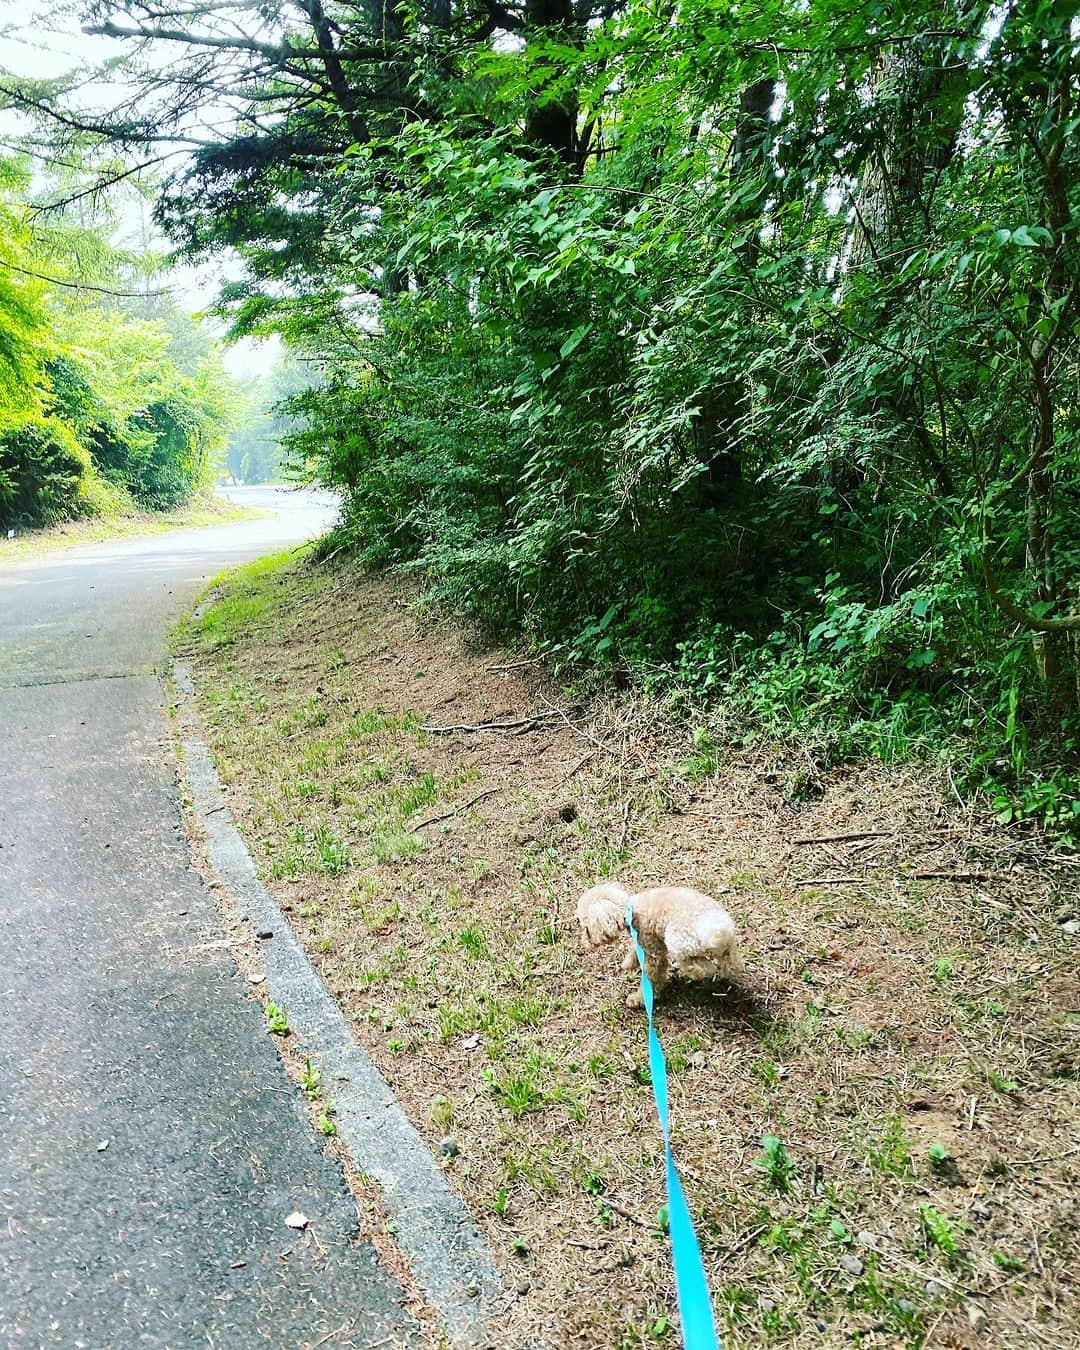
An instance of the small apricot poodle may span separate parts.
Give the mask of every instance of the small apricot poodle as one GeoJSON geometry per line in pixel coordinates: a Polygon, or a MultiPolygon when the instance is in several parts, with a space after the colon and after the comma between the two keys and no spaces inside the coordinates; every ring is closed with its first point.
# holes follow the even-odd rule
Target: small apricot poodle
{"type": "MultiPolygon", "coordinates": [[[[675,973],[692,981],[731,976],[743,967],[736,948],[736,926],[730,914],[716,901],[692,888],[660,887],[632,895],[617,884],[603,884],[587,890],[579,900],[576,913],[588,944],[594,947],[626,937],[630,946],[621,968],[628,971],[637,967],[637,955],[626,924],[627,905],[632,905],[634,921],[645,956],[645,968],[657,996],[675,973]]],[[[627,998],[627,1007],[642,1007],[643,999],[640,988],[627,998]]]]}

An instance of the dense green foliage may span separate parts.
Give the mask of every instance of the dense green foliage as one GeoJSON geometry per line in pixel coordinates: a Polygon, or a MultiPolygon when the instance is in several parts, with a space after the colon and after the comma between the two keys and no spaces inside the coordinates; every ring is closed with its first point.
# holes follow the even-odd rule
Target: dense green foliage
{"type": "Polygon", "coordinates": [[[257,11],[242,4],[189,15],[181,32],[155,4],[94,5],[98,32],[171,36],[179,118],[215,56],[238,115],[235,135],[202,146],[162,199],[160,218],[193,257],[237,249],[248,275],[222,296],[237,333],[277,332],[325,369],[325,388],[295,399],[291,454],[346,497],[346,535],[363,558],[419,572],[430,594],[495,635],[521,633],[570,662],[616,667],[711,700],[731,734],[810,737],[832,753],[903,754],[964,743],[970,783],[989,786],[1004,813],[1037,812],[1061,825],[1080,813],[1071,773],[1080,747],[1077,587],[1080,447],[1080,90],[1075,6],[1061,0],[843,5],[827,0],[658,6],[635,0],[355,4],[340,0],[257,11]]]}
{"type": "Polygon", "coordinates": [[[56,210],[31,206],[29,172],[17,159],[0,159],[0,527],[49,524],[80,516],[132,508],[163,509],[185,501],[208,481],[212,455],[223,445],[234,399],[211,341],[160,295],[121,290],[135,260],[108,243],[109,218],[86,226],[56,210]]]}

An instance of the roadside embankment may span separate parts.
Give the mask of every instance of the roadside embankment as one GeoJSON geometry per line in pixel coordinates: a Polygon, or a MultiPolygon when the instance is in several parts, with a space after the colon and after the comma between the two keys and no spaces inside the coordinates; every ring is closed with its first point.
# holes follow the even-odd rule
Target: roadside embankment
{"type": "Polygon", "coordinates": [[[623,1006],[631,985],[613,949],[582,953],[573,913],[579,890],[608,876],[634,887],[680,881],[716,894],[739,921],[747,970],[737,986],[674,986],[659,1004],[659,1026],[671,1068],[674,1136],[727,1344],[922,1344],[1060,1347],[1076,1344],[1067,1306],[1080,1255],[1073,1202],[1079,1162],[1075,863],[1025,829],[1006,830],[952,798],[946,781],[924,766],[840,765],[822,780],[780,750],[722,752],[627,694],[589,708],[574,705],[527,660],[472,650],[453,630],[421,628],[401,586],[284,557],[232,573],[187,621],[179,641],[218,774],[259,873],[370,1056],[485,1232],[517,1297],[506,1319],[507,1345],[543,1334],[561,1345],[637,1347],[678,1341],[663,1205],[663,1174],[641,1014],[623,1006]]]}

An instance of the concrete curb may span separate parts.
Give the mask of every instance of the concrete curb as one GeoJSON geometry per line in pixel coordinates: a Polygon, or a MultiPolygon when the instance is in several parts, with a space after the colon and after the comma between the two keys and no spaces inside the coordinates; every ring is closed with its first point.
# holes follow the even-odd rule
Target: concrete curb
{"type": "MultiPolygon", "coordinates": [[[[187,733],[181,740],[185,771],[196,818],[204,834],[207,858],[256,934],[272,934],[260,942],[268,997],[286,1008],[289,1022],[333,1089],[338,1137],[360,1171],[382,1188],[386,1212],[395,1225],[394,1236],[428,1302],[441,1319],[454,1346],[469,1347],[492,1346],[495,1318],[508,1299],[485,1239],[396,1100],[387,1082],[357,1043],[336,1002],[309,961],[276,903],[257,879],[254,864],[232,820],[205,743],[187,733]]],[[[173,670],[181,702],[192,713],[194,689],[189,670],[178,664],[173,670]]]]}

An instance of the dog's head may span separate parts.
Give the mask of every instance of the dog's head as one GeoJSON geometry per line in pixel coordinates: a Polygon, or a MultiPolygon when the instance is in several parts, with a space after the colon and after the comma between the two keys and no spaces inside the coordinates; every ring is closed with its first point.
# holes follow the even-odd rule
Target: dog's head
{"type": "Polygon", "coordinates": [[[588,944],[594,946],[613,941],[625,930],[625,914],[630,895],[625,889],[616,884],[609,883],[593,887],[585,892],[578,901],[576,913],[588,944]]]}

